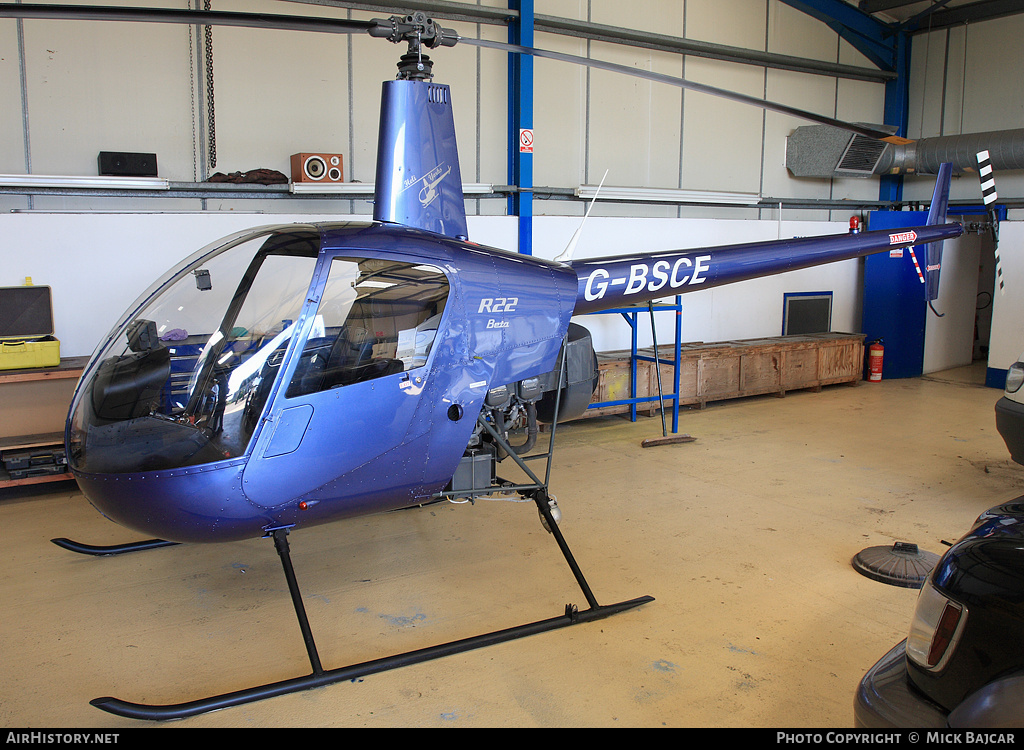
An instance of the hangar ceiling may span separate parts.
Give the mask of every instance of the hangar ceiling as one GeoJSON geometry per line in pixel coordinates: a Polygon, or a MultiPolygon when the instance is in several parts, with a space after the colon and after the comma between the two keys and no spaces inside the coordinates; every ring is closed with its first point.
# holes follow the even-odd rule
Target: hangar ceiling
{"type": "Polygon", "coordinates": [[[846,0],[851,4],[881,21],[888,23],[908,24],[908,30],[932,30],[970,23],[974,23],[1004,16],[1024,13],[1024,2],[1020,0],[919,0],[846,0]]]}

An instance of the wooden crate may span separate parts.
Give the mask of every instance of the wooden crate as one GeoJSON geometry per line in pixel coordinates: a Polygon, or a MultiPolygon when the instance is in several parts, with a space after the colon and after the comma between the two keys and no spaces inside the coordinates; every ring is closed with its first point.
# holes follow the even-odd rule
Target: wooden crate
{"type": "MultiPolygon", "coordinates": [[[[773,393],[781,398],[789,390],[818,389],[825,385],[859,382],[863,375],[864,334],[824,333],[806,335],[707,343],[700,342],[681,345],[680,351],[679,405],[703,407],[707,402],[773,393]]],[[[630,351],[599,353],[599,380],[592,404],[630,398],[630,351]]],[[[658,396],[657,372],[653,362],[637,361],[637,397],[658,396]]],[[[661,364],[662,393],[671,394],[675,385],[672,364],[661,364]]],[[[591,407],[584,416],[629,412],[629,405],[591,407]]],[[[658,410],[657,400],[637,405],[640,412],[652,414],[658,410]]],[[[671,359],[672,346],[658,347],[662,359],[671,359]]],[[[638,353],[653,357],[653,350],[647,349],[638,353]]],[[[666,408],[671,407],[671,399],[665,399],[666,408]]]]}
{"type": "MultiPolygon", "coordinates": [[[[628,350],[623,357],[623,352],[616,352],[598,353],[598,384],[591,403],[603,403],[631,398],[631,368],[628,350]]],[[[629,411],[629,405],[616,405],[592,408],[587,411],[585,416],[597,416],[605,414],[615,414],[629,411]]],[[[639,365],[644,363],[638,363],[638,382],[643,379],[639,365]]]]}

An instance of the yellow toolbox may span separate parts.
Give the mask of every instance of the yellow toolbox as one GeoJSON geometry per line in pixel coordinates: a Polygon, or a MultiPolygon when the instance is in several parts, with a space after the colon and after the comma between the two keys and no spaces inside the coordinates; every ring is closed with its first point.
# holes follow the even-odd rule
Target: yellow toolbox
{"type": "Polygon", "coordinates": [[[26,285],[17,287],[0,287],[0,370],[39,368],[60,365],[60,341],[54,337],[51,291],[50,287],[26,285]]]}

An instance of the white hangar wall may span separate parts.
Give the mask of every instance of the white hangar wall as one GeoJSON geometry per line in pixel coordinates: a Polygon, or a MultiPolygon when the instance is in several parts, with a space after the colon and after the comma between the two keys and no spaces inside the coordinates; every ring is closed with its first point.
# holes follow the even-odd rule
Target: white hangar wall
{"type": "MultiPolygon", "coordinates": [[[[184,25],[0,20],[0,98],[13,105],[0,108],[0,173],[94,175],[100,150],[156,152],[162,177],[181,182],[201,181],[212,173],[267,168],[288,173],[291,153],[314,151],[344,153],[347,180],[373,181],[381,80],[392,78],[400,47],[362,35],[339,35],[218,27],[213,30],[216,164],[208,153],[203,77],[204,44],[198,29],[184,25]]],[[[538,58],[535,63],[535,185],[569,188],[599,181],[607,169],[609,185],[722,190],[789,198],[875,200],[877,179],[794,179],[784,166],[785,139],[801,120],[671,87],[538,58]]],[[[0,285],[20,284],[26,276],[54,286],[59,331],[73,355],[87,353],[129,300],[180,256],[237,227],[294,219],[360,217],[370,213],[367,201],[286,199],[152,198],[0,194],[0,285]]],[[[995,58],[1017,59],[1024,19],[1016,17],[914,38],[911,121],[918,134],[965,132],[1011,127],[1024,102],[1014,65],[995,58]]],[[[629,4],[608,0],[537,0],[535,12],[870,68],[866,59],[823,24],[777,0],[650,0],[629,4]]],[[[793,210],[598,204],[577,255],[594,255],[845,230],[850,211],[793,210]]],[[[882,121],[883,85],[697,58],[537,33],[536,45],[679,76],[848,120],[882,121]]],[[[780,333],[782,291],[835,290],[835,330],[858,328],[860,267],[856,261],[685,296],[684,339],[710,341],[780,333]]],[[[452,86],[464,181],[506,184],[506,54],[463,45],[432,52],[437,81],[452,86]]],[[[534,253],[552,258],[565,244],[587,206],[575,200],[536,200],[534,253]]],[[[515,249],[515,230],[501,199],[467,200],[474,240],[515,249]]],[[[215,0],[213,9],[366,18],[386,15],[307,2],[215,0]]],[[[600,348],[622,348],[622,325],[608,319],[593,323],[600,348]]],[[[503,27],[446,21],[463,35],[505,41],[503,27]]],[[[927,198],[932,180],[908,180],[908,196],[927,198]]],[[[1021,194],[1018,174],[1005,179],[1005,194],[1021,194]]],[[[195,0],[165,0],[164,7],[195,7],[195,0]]],[[[953,197],[974,189],[958,179],[953,197]]],[[[483,5],[505,7],[503,0],[478,0],[483,5]]],[[[1002,326],[997,305],[993,336],[1002,326]]],[[[130,7],[135,0],[109,0],[130,7]]]]}
{"type": "Polygon", "coordinates": [[[1018,360],[1024,351],[1024,269],[1024,222],[1004,222],[1000,229],[999,252],[1003,260],[1003,274],[1005,281],[1005,293],[996,291],[993,295],[993,322],[990,342],[989,367],[1004,370],[1018,360]]]}
{"type": "MultiPolygon", "coordinates": [[[[549,186],[597,184],[608,170],[607,184],[743,192],[766,196],[878,199],[877,185],[871,180],[797,180],[785,168],[785,136],[804,121],[730,101],[599,70],[575,69],[569,64],[539,58],[535,63],[535,184],[549,186]]],[[[624,4],[608,0],[549,0],[537,3],[536,12],[720,44],[868,67],[867,60],[822,23],[781,3],[744,0],[696,0],[624,4]]],[[[543,34],[537,34],[536,45],[575,55],[587,55],[787,104],[842,119],[882,122],[884,86],[784,71],[543,34]]],[[[756,210],[599,205],[598,209],[606,215],[687,216],[723,216],[729,218],[762,218],[756,210]]],[[[538,214],[582,213],[582,205],[546,201],[534,206],[538,214]]],[[[791,218],[829,218],[828,212],[808,212],[791,218]]]]}
{"type": "MultiPolygon", "coordinates": [[[[908,111],[908,137],[914,139],[1024,128],[1024,79],[1020,75],[1020,60],[1024,52],[1024,14],[914,36],[912,47],[912,70],[908,111]]],[[[996,174],[1000,196],[1024,197],[1024,171],[1015,170],[996,174]]],[[[964,174],[954,180],[950,193],[953,200],[981,200],[976,174],[964,174]]],[[[905,180],[905,199],[925,200],[930,192],[927,177],[905,180]]],[[[1024,219],[1024,210],[1019,209],[1010,213],[1012,219],[1024,219]]]]}
{"type": "MultiPolygon", "coordinates": [[[[89,355],[125,310],[164,271],[206,245],[238,230],[279,222],[333,220],[331,215],[288,214],[210,213],[62,213],[30,212],[0,215],[0,233],[4,238],[4,262],[0,269],[0,286],[19,285],[29,276],[34,284],[52,287],[55,330],[65,356],[89,355]]],[[[813,274],[813,269],[687,294],[683,298],[683,339],[710,341],[781,334],[783,292],[832,290],[835,294],[835,330],[854,330],[859,319],[859,266],[855,260],[831,265],[813,274]]],[[[622,253],[623,248],[642,246],[657,250],[724,243],[726,236],[732,241],[772,240],[782,231],[790,236],[843,231],[835,222],[770,222],[693,219],[650,219],[639,226],[627,218],[591,217],[580,240],[593,258],[622,253]]],[[[513,217],[470,217],[470,235],[477,243],[514,250],[518,225],[513,217]]],[[[629,327],[616,315],[592,315],[578,320],[593,332],[598,350],[629,348],[629,327]]],[[[536,229],[542,247],[536,256],[550,258],[560,253],[579,224],[579,218],[539,217],[536,229]]],[[[670,342],[675,335],[672,315],[658,314],[659,342],[670,342]]],[[[643,347],[652,341],[646,316],[639,327],[643,347]]]]}
{"type": "MultiPolygon", "coordinates": [[[[288,173],[291,153],[315,151],[344,153],[347,180],[373,181],[381,81],[393,77],[400,47],[362,34],[344,35],[223,27],[213,28],[215,166],[206,152],[203,83],[204,39],[194,26],[36,20],[18,22],[8,18],[0,22],[0,97],[14,105],[0,111],[0,173],[93,175],[99,150],[157,152],[161,176],[174,181],[202,180],[211,173],[267,168],[288,173]]],[[[784,167],[785,136],[801,121],[666,85],[545,59],[535,60],[535,185],[560,187],[597,182],[608,169],[608,185],[725,190],[784,197],[877,199],[873,180],[797,180],[784,167]]],[[[698,40],[870,67],[869,63],[825,25],[775,0],[647,0],[627,5],[613,0],[538,0],[536,13],[689,37],[698,40]]],[[[536,45],[653,70],[847,119],[882,121],[883,86],[537,33],[536,45]]],[[[436,80],[452,87],[464,180],[506,185],[506,53],[462,45],[431,52],[436,80]]],[[[387,14],[276,0],[216,0],[214,10],[304,14],[367,19],[387,14]]],[[[756,210],[629,206],[600,206],[609,215],[761,217],[756,210]]],[[[36,195],[33,209],[101,209],[111,207],[108,199],[36,195]]],[[[162,200],[159,206],[195,210],[251,210],[234,201],[162,200]]],[[[281,212],[338,211],[336,204],[268,201],[258,209],[281,212]]],[[[465,36],[506,40],[502,26],[445,21],[465,36]]],[[[575,201],[536,201],[540,215],[579,215],[584,207],[575,201]]],[[[470,208],[483,213],[505,213],[503,200],[480,200],[470,208]]],[[[0,196],[0,210],[29,207],[23,196],[0,196]]],[[[188,5],[188,0],[165,1],[166,8],[188,5]]],[[[818,213],[795,218],[830,219],[826,211],[818,213]]],[[[360,214],[366,206],[352,205],[343,210],[360,214]]],[[[503,7],[501,0],[487,0],[482,4],[503,7]]]]}
{"type": "MultiPolygon", "coordinates": [[[[162,273],[200,248],[238,230],[280,222],[334,220],[337,216],[305,214],[255,214],[230,211],[211,211],[199,213],[146,213],[28,212],[0,214],[0,234],[3,238],[0,286],[20,285],[29,276],[34,284],[52,287],[55,333],[61,341],[63,356],[90,355],[117,319],[162,273]]],[[[682,341],[712,341],[773,336],[781,333],[784,293],[833,291],[833,331],[857,331],[860,319],[861,265],[855,260],[684,294],[682,298],[682,341]]],[[[577,251],[580,257],[606,257],[639,247],[660,250],[841,232],[846,229],[842,222],[784,222],[696,219],[649,219],[639,222],[623,217],[592,217],[586,224],[577,251]]],[[[536,221],[537,257],[552,258],[563,250],[581,221],[577,217],[539,217],[536,221]]],[[[470,235],[477,243],[514,250],[518,225],[514,217],[473,216],[469,220],[470,235]]],[[[616,314],[582,316],[577,320],[592,331],[598,351],[629,348],[629,327],[616,314]]],[[[658,343],[672,342],[674,335],[673,315],[658,313],[658,343]]],[[[650,346],[652,333],[644,315],[638,327],[641,346],[650,346]]],[[[947,263],[954,264],[958,254],[957,243],[949,243],[947,263]]]]}
{"type": "MultiPolygon", "coordinates": [[[[991,21],[945,29],[913,37],[908,136],[914,139],[1024,128],[1024,79],[1020,75],[1019,61],[1024,53],[1024,16],[1016,15],[991,21]]],[[[1009,209],[1009,220],[1000,225],[999,250],[1005,286],[1003,294],[992,289],[991,320],[988,367],[1005,371],[1024,351],[1024,228],[1024,209],[1009,209]]],[[[953,179],[951,200],[980,202],[980,189],[977,174],[966,173],[953,179]]],[[[1024,170],[996,172],[996,186],[1001,198],[1024,196],[1024,170]]],[[[904,197],[908,200],[926,200],[930,192],[930,177],[905,178],[904,197]]],[[[979,249],[982,261],[989,264],[992,252],[990,242],[979,249]]],[[[941,324],[932,315],[928,326],[941,324]]]]}

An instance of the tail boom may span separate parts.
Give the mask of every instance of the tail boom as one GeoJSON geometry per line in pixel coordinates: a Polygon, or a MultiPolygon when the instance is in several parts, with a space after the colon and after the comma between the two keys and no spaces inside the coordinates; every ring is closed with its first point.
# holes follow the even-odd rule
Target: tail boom
{"type": "Polygon", "coordinates": [[[964,229],[958,222],[893,231],[875,231],[833,236],[800,238],[687,250],[681,250],[574,261],[569,265],[577,272],[578,288],[574,314],[582,314],[642,303],[669,296],[864,256],[880,252],[937,242],[959,236],[964,229]]]}

